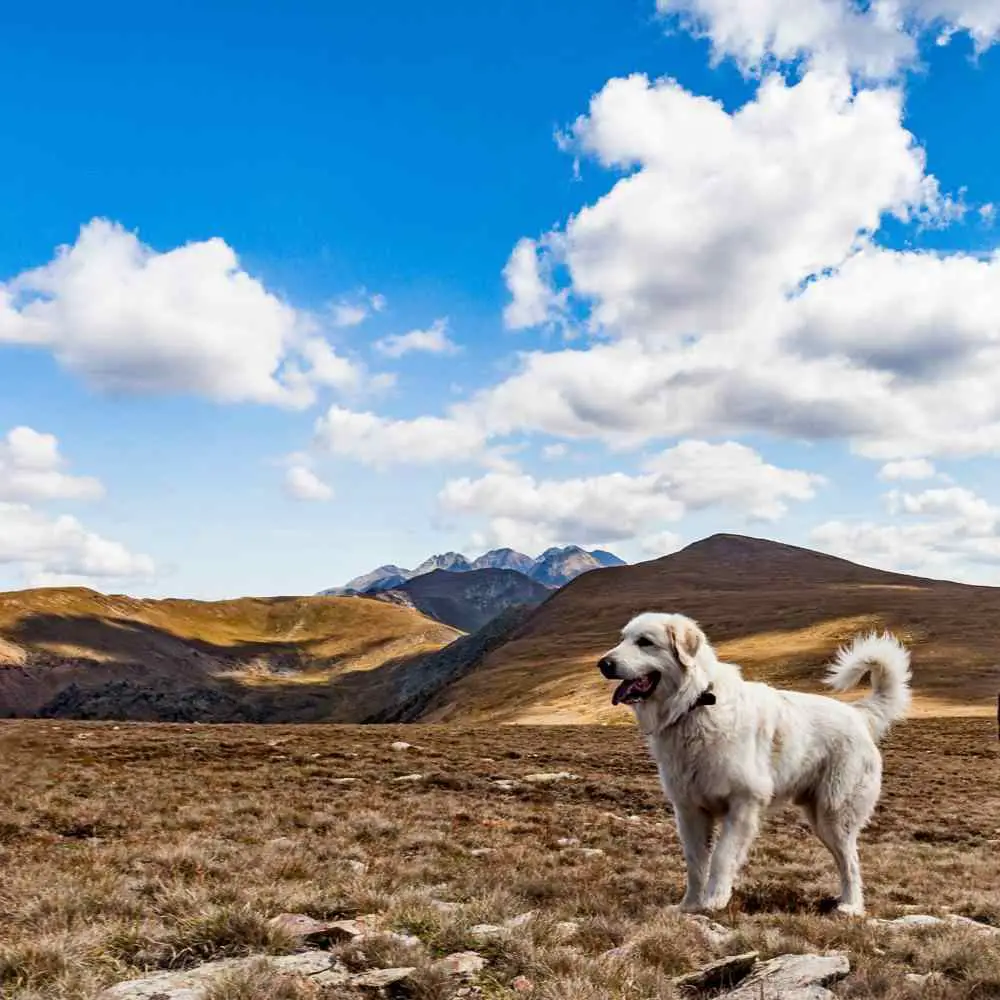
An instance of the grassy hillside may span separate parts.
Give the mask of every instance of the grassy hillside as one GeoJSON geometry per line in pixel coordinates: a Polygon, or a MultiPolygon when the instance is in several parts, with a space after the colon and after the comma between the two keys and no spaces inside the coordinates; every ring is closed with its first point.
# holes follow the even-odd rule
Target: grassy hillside
{"type": "Polygon", "coordinates": [[[262,722],[274,713],[286,719],[341,717],[343,706],[337,706],[337,678],[361,671],[370,671],[392,661],[437,649],[461,634],[410,609],[358,599],[325,597],[246,599],[216,602],[140,600],[74,588],[0,593],[0,713],[32,716],[61,699],[64,706],[80,708],[96,701],[105,712],[118,704],[120,717],[162,718],[169,703],[197,698],[209,704],[208,717],[227,718],[242,702],[249,714],[236,717],[262,722]]]}
{"type": "Polygon", "coordinates": [[[1000,619],[1000,589],[960,585],[883,572],[793,546],[737,536],[718,535],[659,560],[584,575],[565,587],[534,613],[512,640],[486,657],[479,669],[442,693],[428,708],[426,721],[546,723],[559,722],[630,721],[630,712],[610,706],[610,688],[594,668],[600,654],[616,642],[618,631],[634,613],[647,610],[679,611],[697,618],[723,657],[743,665],[745,676],[805,690],[821,690],[822,666],[838,645],[859,630],[888,627],[913,646],[914,712],[935,715],[992,713],[1000,686],[1000,650],[995,623],[1000,619]]]}

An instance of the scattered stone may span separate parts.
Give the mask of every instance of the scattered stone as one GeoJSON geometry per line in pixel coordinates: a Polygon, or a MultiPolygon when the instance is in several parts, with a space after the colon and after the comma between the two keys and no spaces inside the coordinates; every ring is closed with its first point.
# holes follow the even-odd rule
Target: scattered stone
{"type": "Polygon", "coordinates": [[[327,944],[335,940],[344,940],[337,930],[332,930],[337,926],[328,922],[319,921],[305,914],[299,913],[281,913],[269,920],[269,924],[292,937],[302,942],[319,946],[327,944]]]}
{"type": "Polygon", "coordinates": [[[391,744],[390,749],[397,752],[405,751],[412,748],[412,744],[404,741],[397,741],[391,744]]]}
{"type": "Polygon", "coordinates": [[[759,956],[759,952],[753,951],[738,955],[726,957],[722,959],[705,965],[693,972],[674,978],[673,985],[678,988],[684,988],[702,991],[714,990],[722,988],[731,988],[744,979],[753,969],[759,956]]]}
{"type": "Polygon", "coordinates": [[[504,791],[514,791],[518,786],[518,782],[512,779],[496,779],[492,782],[495,786],[504,791]]]}
{"type": "Polygon", "coordinates": [[[394,783],[416,783],[421,781],[424,779],[424,775],[420,773],[414,773],[396,777],[392,779],[394,783]]]}
{"type": "Polygon", "coordinates": [[[434,963],[434,968],[450,976],[463,977],[473,976],[486,967],[488,961],[475,951],[466,951],[452,954],[434,963]]]}
{"type": "Polygon", "coordinates": [[[481,848],[476,848],[469,851],[470,856],[477,857],[487,856],[496,852],[496,849],[487,847],[483,847],[481,848]]]}
{"type": "Polygon", "coordinates": [[[681,914],[684,920],[695,925],[702,934],[708,944],[715,946],[723,946],[728,944],[736,934],[730,929],[713,921],[704,914],[681,914]]]}
{"type": "Polygon", "coordinates": [[[211,985],[223,975],[247,968],[263,957],[279,972],[309,977],[344,972],[330,952],[310,951],[294,955],[277,957],[261,956],[216,960],[188,970],[159,972],[143,978],[123,982],[108,988],[98,995],[98,1000],[203,1000],[211,985]]]}
{"type": "Polygon", "coordinates": [[[611,961],[624,961],[630,957],[634,947],[634,945],[628,942],[605,952],[600,956],[601,959],[611,961]]]}
{"type": "Polygon", "coordinates": [[[872,918],[869,922],[875,925],[895,929],[901,929],[931,927],[959,927],[979,932],[988,935],[1000,935],[1000,927],[986,924],[958,914],[949,914],[944,917],[914,913],[891,919],[872,918]]]}
{"type": "Polygon", "coordinates": [[[579,776],[569,772],[540,772],[523,776],[522,780],[532,784],[552,784],[564,781],[570,781],[579,780],[579,776]]]}
{"type": "Polygon", "coordinates": [[[370,989],[385,989],[391,986],[403,983],[411,977],[416,970],[414,966],[387,969],[375,970],[352,977],[351,986],[370,989]]]}
{"type": "Polygon", "coordinates": [[[503,926],[508,929],[514,929],[522,927],[533,921],[537,915],[536,911],[526,911],[525,913],[509,918],[505,920],[503,926]]]}
{"type": "Polygon", "coordinates": [[[564,854],[571,853],[579,855],[586,858],[594,858],[604,856],[606,852],[602,849],[597,848],[577,847],[563,847],[560,852],[564,854]]]}
{"type": "Polygon", "coordinates": [[[564,837],[557,839],[556,843],[560,847],[572,847],[580,845],[580,840],[575,837],[564,837]]]}
{"type": "Polygon", "coordinates": [[[326,925],[326,931],[331,941],[335,943],[344,943],[354,941],[372,932],[373,926],[365,923],[363,919],[344,920],[336,921],[326,925]]]}
{"type": "Polygon", "coordinates": [[[337,785],[347,785],[356,783],[358,779],[354,777],[343,777],[339,778],[328,779],[330,784],[337,785]]]}
{"type": "Polygon", "coordinates": [[[477,940],[487,940],[506,934],[507,928],[499,925],[485,923],[474,925],[469,928],[469,936],[477,940]]]}
{"type": "Polygon", "coordinates": [[[846,954],[834,952],[826,955],[806,954],[784,955],[759,964],[749,976],[734,990],[723,994],[724,1000],[826,1000],[834,995],[822,988],[848,975],[850,965],[846,954]]]}
{"type": "Polygon", "coordinates": [[[523,994],[529,993],[534,990],[534,984],[532,980],[522,975],[517,977],[512,981],[511,986],[516,992],[523,994]]]}
{"type": "Polygon", "coordinates": [[[938,972],[924,973],[926,974],[910,973],[905,974],[904,979],[904,983],[907,989],[914,993],[921,993],[929,986],[935,986],[944,982],[944,977],[938,972]]]}
{"type": "Polygon", "coordinates": [[[342,863],[345,868],[358,875],[363,875],[367,873],[369,867],[364,863],[354,859],[344,859],[342,863]]]}
{"type": "Polygon", "coordinates": [[[561,921],[556,923],[553,929],[554,935],[558,941],[563,942],[569,941],[576,937],[580,929],[579,923],[572,921],[561,921]]]}
{"type": "Polygon", "coordinates": [[[293,848],[297,846],[296,841],[288,837],[281,837],[273,838],[267,842],[267,846],[274,848],[293,848]]]}

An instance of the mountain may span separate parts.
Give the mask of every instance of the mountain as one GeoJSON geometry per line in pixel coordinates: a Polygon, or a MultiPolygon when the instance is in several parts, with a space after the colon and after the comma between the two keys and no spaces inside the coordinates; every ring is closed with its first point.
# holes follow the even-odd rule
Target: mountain
{"type": "Polygon", "coordinates": [[[631,616],[643,610],[681,611],[698,620],[723,657],[741,665],[746,676],[802,690],[822,691],[823,665],[841,643],[859,630],[891,628],[913,647],[914,711],[927,714],[993,713],[1000,684],[995,624],[1000,618],[1000,590],[884,572],[802,548],[738,535],[715,535],[661,559],[579,575],[528,616],[514,636],[493,649],[468,674],[429,701],[423,720],[473,723],[628,722],[630,715],[610,705],[610,691],[594,667],[600,654],[616,642],[618,632],[631,616]]]}
{"type": "Polygon", "coordinates": [[[590,550],[589,555],[603,568],[609,568],[609,567],[626,565],[625,561],[621,559],[612,553],[602,550],[590,550]]]}
{"type": "Polygon", "coordinates": [[[0,594],[0,716],[62,716],[82,718],[123,718],[164,721],[355,721],[372,707],[362,693],[386,665],[441,648],[460,636],[460,632],[411,610],[376,601],[334,597],[247,599],[215,602],[139,600],[77,588],[20,591],[0,594]],[[344,699],[344,684],[349,681],[351,692],[361,691],[359,705],[344,699]]]}
{"type": "Polygon", "coordinates": [[[577,546],[569,546],[561,548],[555,547],[547,550],[535,560],[529,574],[535,580],[550,588],[557,588],[563,586],[583,573],[613,565],[625,565],[622,561],[608,553],[600,552],[602,559],[598,559],[596,554],[588,552],[577,546]],[[616,562],[601,562],[610,558],[616,562]]]}
{"type": "Polygon", "coordinates": [[[480,556],[473,561],[472,565],[473,569],[502,569],[513,570],[528,575],[535,563],[534,559],[510,548],[498,548],[490,551],[480,556]]]}
{"type": "Polygon", "coordinates": [[[471,561],[459,552],[448,552],[431,556],[413,570],[407,570],[391,563],[355,578],[342,586],[321,591],[319,596],[340,596],[400,588],[403,583],[438,570],[458,573],[482,569],[504,569],[519,572],[550,588],[558,588],[582,573],[593,569],[624,565],[624,561],[609,552],[598,550],[589,553],[576,545],[563,548],[551,548],[535,559],[509,548],[502,548],[489,551],[471,561]]]}
{"type": "Polygon", "coordinates": [[[475,632],[509,607],[522,605],[536,606],[550,596],[551,590],[515,570],[488,568],[458,572],[440,569],[414,578],[389,590],[371,592],[368,596],[414,608],[427,616],[466,632],[475,632]]]}
{"type": "Polygon", "coordinates": [[[341,596],[370,591],[387,589],[405,582],[412,575],[410,571],[389,563],[349,581],[344,586],[323,591],[319,596],[341,596]]]}
{"type": "Polygon", "coordinates": [[[439,570],[455,572],[466,572],[472,569],[472,565],[464,555],[456,552],[447,552],[442,554],[433,555],[423,562],[410,574],[410,578],[418,577],[439,570]]]}

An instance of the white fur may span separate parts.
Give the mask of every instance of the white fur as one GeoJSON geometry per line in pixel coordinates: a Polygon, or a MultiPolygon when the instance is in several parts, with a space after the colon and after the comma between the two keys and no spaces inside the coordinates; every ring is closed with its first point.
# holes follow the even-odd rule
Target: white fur
{"type": "Polygon", "coordinates": [[[874,811],[881,789],[881,757],[876,743],[893,721],[904,715],[909,702],[909,653],[891,634],[861,636],[839,652],[826,681],[842,692],[871,674],[872,695],[850,705],[825,696],[783,690],[743,679],[737,666],[720,661],[699,627],[685,616],[647,613],[634,618],[623,630],[621,642],[602,659],[603,669],[624,680],[658,672],[661,678],[650,699],[632,706],[656,762],[664,791],[673,805],[688,871],[687,888],[681,907],[685,910],[720,909],[728,904],[736,878],[755,839],[763,812],[773,804],[792,801],[801,806],[816,833],[835,859],[841,879],[840,911],[857,916],[865,911],[856,839],[874,811]],[[710,687],[717,703],[697,706],[698,696],[710,687]]]}

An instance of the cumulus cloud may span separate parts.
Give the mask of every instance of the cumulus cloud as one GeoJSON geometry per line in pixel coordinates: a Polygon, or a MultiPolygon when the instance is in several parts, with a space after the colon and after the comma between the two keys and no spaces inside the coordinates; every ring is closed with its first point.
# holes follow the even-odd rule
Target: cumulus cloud
{"type": "Polygon", "coordinates": [[[326,483],[306,464],[293,464],[286,470],[285,479],[285,490],[288,496],[296,500],[303,501],[324,502],[332,499],[334,495],[333,489],[326,483]]]}
{"type": "Polygon", "coordinates": [[[13,428],[0,442],[0,501],[94,500],[104,495],[100,481],[92,477],[71,475],[64,471],[65,463],[55,436],[38,432],[28,427],[13,428]]]}
{"type": "Polygon", "coordinates": [[[387,357],[397,359],[409,353],[419,352],[443,355],[458,353],[459,349],[458,345],[448,337],[448,319],[438,319],[427,329],[416,329],[407,333],[387,336],[375,342],[374,347],[378,352],[387,357]]]}
{"type": "MultiPolygon", "coordinates": [[[[95,219],[83,227],[74,245],[61,247],[52,261],[0,284],[0,342],[30,345],[51,351],[61,365],[97,388],[108,392],[197,394],[220,402],[254,402],[299,408],[315,401],[317,385],[331,383],[309,360],[316,355],[328,366],[334,350],[322,337],[316,318],[287,304],[241,267],[235,252],[218,237],[159,252],[141,243],[136,235],[107,220],[95,219]]],[[[353,367],[352,381],[363,382],[366,372],[356,364],[341,358],[341,367],[353,367]]]]}
{"type": "Polygon", "coordinates": [[[523,238],[516,244],[504,269],[503,274],[511,299],[504,311],[504,323],[510,330],[542,325],[557,314],[561,297],[551,288],[548,277],[543,271],[545,257],[540,256],[541,248],[534,239],[523,238]]]}
{"type": "Polygon", "coordinates": [[[857,521],[831,520],[816,527],[810,535],[812,543],[821,549],[864,564],[902,571],[990,584],[1000,583],[1000,508],[962,486],[913,492],[891,491],[885,498],[888,509],[897,519],[891,523],[880,523],[869,519],[857,521]]]}
{"type": "Polygon", "coordinates": [[[402,464],[418,465],[473,460],[481,457],[485,444],[485,434],[476,424],[459,416],[440,417],[424,416],[410,420],[385,418],[369,412],[356,412],[334,405],[315,424],[315,441],[317,446],[336,455],[352,458],[365,464],[380,467],[402,464]]]}
{"type": "Polygon", "coordinates": [[[564,286],[549,290],[572,300],[604,339],[593,346],[522,354],[519,370],[475,400],[485,424],[496,434],[534,431],[630,446],[659,437],[763,433],[799,439],[847,439],[858,453],[882,460],[987,454],[1000,449],[1000,344],[992,319],[1000,306],[1000,257],[890,251],[876,246],[872,236],[887,215],[909,222],[954,218],[961,208],[942,195],[913,136],[902,125],[902,91],[889,87],[857,91],[842,76],[814,71],[795,84],[768,75],[754,98],[732,112],[673,83],[636,76],[609,81],[571,131],[575,149],[625,173],[600,200],[579,210],[545,245],[547,275],[565,274],[564,286]]]}
{"type": "Polygon", "coordinates": [[[710,39],[716,57],[731,56],[747,71],[757,71],[775,61],[784,62],[805,59],[809,64],[853,71],[869,78],[888,78],[916,60],[918,39],[925,33],[934,32],[942,43],[959,31],[970,35],[978,52],[990,47],[1000,35],[1000,3],[995,0],[878,0],[862,5],[852,0],[740,0],[657,0],[658,11],[710,39]]]}
{"type": "Polygon", "coordinates": [[[583,478],[541,481],[525,473],[491,473],[476,479],[464,478],[448,481],[439,495],[440,508],[449,513],[470,515],[487,519],[488,529],[481,537],[495,545],[576,543],[587,544],[628,539],[648,532],[661,523],[679,521],[688,510],[721,505],[752,517],[776,519],[787,511],[787,502],[811,499],[822,477],[770,465],[749,447],[732,442],[717,444],[687,440],[647,461],[639,475],[619,473],[583,478]]]}
{"type": "Polygon", "coordinates": [[[86,530],[73,516],[50,517],[24,504],[0,502],[0,564],[14,564],[22,570],[29,585],[111,578],[125,580],[150,578],[156,570],[153,561],[148,555],[132,553],[123,545],[86,530]]]}
{"type": "Polygon", "coordinates": [[[886,481],[905,480],[919,480],[933,478],[936,474],[935,466],[930,461],[920,458],[888,462],[884,464],[879,472],[879,478],[886,481]]]}

